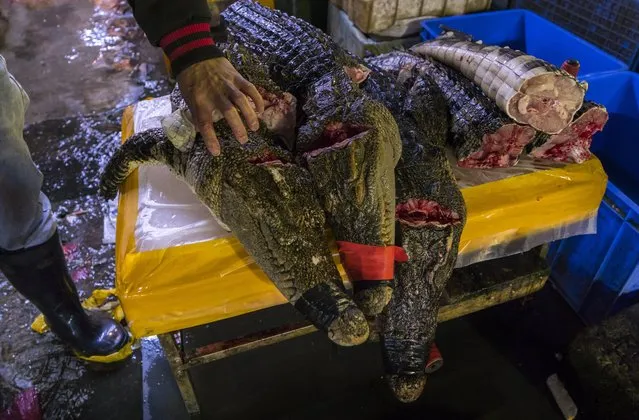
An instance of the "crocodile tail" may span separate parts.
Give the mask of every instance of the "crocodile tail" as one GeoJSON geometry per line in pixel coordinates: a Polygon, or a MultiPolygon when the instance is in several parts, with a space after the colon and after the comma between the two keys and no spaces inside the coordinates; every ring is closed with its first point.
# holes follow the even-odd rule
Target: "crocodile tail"
{"type": "Polygon", "coordinates": [[[308,85],[333,69],[342,65],[357,66],[357,60],[351,57],[326,34],[299,18],[291,17],[280,11],[264,7],[255,2],[247,0],[234,1],[222,14],[228,24],[228,32],[234,40],[259,57],[268,66],[271,78],[283,89],[297,96],[304,94],[308,85]]]}
{"type": "Polygon", "coordinates": [[[99,190],[100,195],[107,199],[114,199],[117,193],[119,185],[123,183],[128,176],[139,166],[143,164],[156,164],[161,163],[166,164],[175,170],[179,170],[176,164],[176,154],[182,153],[173,146],[165,135],[163,129],[150,129],[132,136],[116,151],[107,164],[102,175],[99,190]]]}

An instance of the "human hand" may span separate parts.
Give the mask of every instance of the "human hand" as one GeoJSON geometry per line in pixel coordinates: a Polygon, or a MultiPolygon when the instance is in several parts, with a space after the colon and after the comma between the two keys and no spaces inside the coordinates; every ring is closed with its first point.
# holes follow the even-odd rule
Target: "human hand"
{"type": "Polygon", "coordinates": [[[259,127],[258,115],[264,111],[264,101],[255,86],[243,78],[226,58],[220,57],[199,62],[187,68],[178,74],[177,81],[181,92],[192,114],[196,128],[200,132],[209,151],[215,156],[220,155],[220,145],[213,127],[214,120],[213,113],[218,110],[223,116],[231,128],[236,139],[242,144],[248,142],[248,135],[242,120],[238,112],[238,108],[251,131],[256,131],[259,127]],[[249,102],[248,96],[252,99],[255,110],[249,102]]]}

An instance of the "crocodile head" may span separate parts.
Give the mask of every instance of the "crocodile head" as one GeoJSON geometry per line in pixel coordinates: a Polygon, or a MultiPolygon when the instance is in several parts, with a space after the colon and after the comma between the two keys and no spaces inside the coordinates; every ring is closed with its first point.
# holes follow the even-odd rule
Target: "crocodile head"
{"type": "MultiPolygon", "coordinates": [[[[344,291],[342,281],[327,244],[324,213],[316,197],[310,175],[307,170],[295,164],[287,151],[272,145],[273,136],[264,126],[257,132],[250,133],[247,145],[241,146],[234,139],[227,124],[223,121],[216,124],[216,131],[222,142],[223,154],[210,160],[222,159],[222,172],[217,203],[207,202],[206,197],[200,197],[210,209],[219,206],[218,216],[234,233],[247,251],[283,294],[307,319],[320,329],[327,332],[330,339],[340,345],[355,345],[364,342],[368,336],[368,325],[362,312],[344,291]]],[[[203,149],[202,141],[197,141],[196,145],[203,149]]]]}
{"type": "MultiPolygon", "coordinates": [[[[305,317],[321,330],[326,331],[330,339],[337,344],[346,346],[359,344],[367,340],[369,329],[363,313],[347,295],[327,244],[325,215],[318,201],[309,171],[295,163],[290,152],[278,146],[277,136],[267,122],[262,119],[261,128],[255,132],[248,131],[249,142],[242,146],[236,141],[228,124],[223,119],[215,123],[215,130],[222,147],[222,154],[215,158],[207,152],[201,137],[196,137],[192,149],[187,152],[190,161],[187,165],[185,178],[205,205],[234,233],[247,251],[283,294],[305,317]],[[200,155],[206,156],[205,162],[197,165],[191,158],[200,155]]],[[[171,98],[174,109],[186,107],[177,88],[171,98]]]]}
{"type": "Polygon", "coordinates": [[[340,277],[326,243],[324,212],[317,201],[309,173],[297,165],[282,160],[268,150],[251,152],[245,159],[237,159],[225,167],[221,200],[221,218],[247,247],[258,264],[277,285],[286,298],[319,328],[327,331],[331,339],[340,345],[355,345],[365,341],[368,335],[368,326],[362,313],[344,293],[340,277]]]}
{"type": "MultiPolygon", "coordinates": [[[[402,157],[396,169],[397,195],[396,215],[398,224],[396,238],[409,257],[408,261],[397,266],[395,293],[382,318],[382,347],[386,378],[392,392],[402,402],[414,402],[421,394],[426,382],[425,366],[429,348],[434,340],[441,295],[455,265],[459,242],[466,218],[466,210],[463,197],[452,174],[444,149],[434,144],[423,142],[424,132],[416,129],[412,131],[402,130],[403,148],[402,157]]],[[[411,126],[406,119],[400,119],[403,128],[411,126]]]]}
{"type": "MultiPolygon", "coordinates": [[[[401,154],[401,148],[398,127],[388,109],[380,103],[366,98],[344,71],[340,70],[325,76],[310,89],[304,108],[307,120],[299,130],[298,147],[304,164],[308,167],[326,211],[336,240],[375,246],[394,246],[395,217],[394,213],[395,191],[394,168],[401,154]]],[[[389,282],[369,282],[363,278],[354,283],[356,301],[367,315],[378,315],[390,299],[392,289],[389,282]]],[[[347,261],[342,260],[347,272],[351,275],[347,261]]]]}

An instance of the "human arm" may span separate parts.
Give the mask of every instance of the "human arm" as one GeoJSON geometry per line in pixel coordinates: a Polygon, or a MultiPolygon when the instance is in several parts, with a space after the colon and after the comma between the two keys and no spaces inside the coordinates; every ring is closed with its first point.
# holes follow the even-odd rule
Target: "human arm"
{"type": "Polygon", "coordinates": [[[257,89],[238,73],[215,44],[210,32],[211,15],[206,0],[128,0],[133,10],[135,19],[153,45],[161,47],[171,62],[171,71],[176,78],[193,117],[197,128],[211,152],[215,155],[220,154],[220,147],[213,126],[213,110],[219,110],[227,121],[238,141],[244,143],[249,139],[238,110],[251,130],[257,130],[259,124],[257,115],[263,111],[263,101],[257,89]],[[251,98],[255,106],[255,110],[250,105],[247,96],[251,98]]]}

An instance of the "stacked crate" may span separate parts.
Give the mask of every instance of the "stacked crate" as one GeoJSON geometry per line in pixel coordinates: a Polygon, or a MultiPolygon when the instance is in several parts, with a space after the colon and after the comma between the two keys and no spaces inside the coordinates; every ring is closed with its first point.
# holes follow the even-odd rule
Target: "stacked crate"
{"type": "Polygon", "coordinates": [[[375,55],[390,51],[400,46],[409,47],[419,42],[419,33],[398,38],[372,36],[368,36],[363,33],[357,28],[344,11],[337,8],[334,4],[330,4],[328,14],[328,24],[327,31],[336,42],[343,48],[358,56],[375,55]]]}
{"type": "Polygon", "coordinates": [[[328,32],[343,47],[357,55],[377,54],[395,49],[399,46],[409,46],[419,42],[420,22],[429,18],[454,15],[460,15],[488,10],[491,5],[491,0],[330,0],[328,19],[328,32]]]}
{"type": "Polygon", "coordinates": [[[389,30],[394,27],[405,26],[408,22],[416,19],[420,20],[429,17],[438,17],[456,15],[460,15],[488,10],[491,4],[491,0],[331,0],[331,2],[344,11],[359,30],[367,34],[379,34],[389,30]]]}

